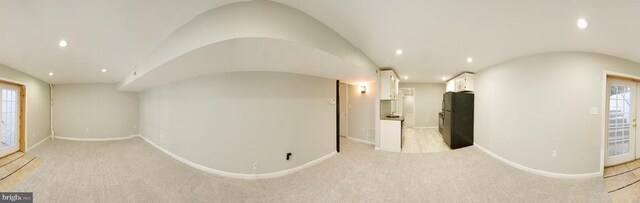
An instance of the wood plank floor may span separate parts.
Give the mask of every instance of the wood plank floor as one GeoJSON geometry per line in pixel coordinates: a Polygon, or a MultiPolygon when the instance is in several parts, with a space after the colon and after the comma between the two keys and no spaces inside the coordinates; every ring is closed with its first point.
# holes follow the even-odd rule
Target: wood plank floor
{"type": "Polygon", "coordinates": [[[611,196],[613,202],[640,202],[640,160],[635,160],[627,163],[609,167],[606,167],[604,171],[604,180],[608,191],[611,196]]]}
{"type": "Polygon", "coordinates": [[[1,158],[0,159],[0,191],[11,191],[12,188],[34,170],[35,170],[42,161],[41,159],[31,154],[21,152],[17,152],[1,158]]]}
{"type": "Polygon", "coordinates": [[[452,150],[446,145],[441,135],[438,131],[438,129],[423,129],[409,128],[405,128],[403,132],[404,136],[402,151],[404,153],[426,153],[448,151],[452,150]]]}

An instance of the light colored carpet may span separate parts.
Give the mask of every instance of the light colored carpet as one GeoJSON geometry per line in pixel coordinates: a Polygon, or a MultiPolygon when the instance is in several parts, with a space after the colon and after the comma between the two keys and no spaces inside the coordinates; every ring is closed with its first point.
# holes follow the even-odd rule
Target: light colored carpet
{"type": "Polygon", "coordinates": [[[36,202],[453,202],[610,202],[602,179],[578,180],[558,180],[530,174],[508,166],[490,157],[473,147],[446,152],[422,154],[393,153],[374,151],[371,146],[344,139],[342,141],[342,152],[335,157],[291,175],[279,178],[259,180],[237,180],[214,175],[194,169],[167,156],[138,138],[129,140],[102,142],[86,142],[55,140],[44,143],[31,152],[45,160],[34,172],[16,187],[15,191],[32,191],[36,202]]]}

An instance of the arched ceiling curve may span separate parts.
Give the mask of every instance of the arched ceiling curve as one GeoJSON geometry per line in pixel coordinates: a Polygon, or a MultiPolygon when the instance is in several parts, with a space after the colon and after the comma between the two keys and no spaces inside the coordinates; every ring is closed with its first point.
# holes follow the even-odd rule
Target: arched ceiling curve
{"type": "MultiPolygon", "coordinates": [[[[152,87],[148,85],[129,86],[138,80],[148,77],[162,75],[162,81],[173,81],[190,77],[196,77],[202,74],[211,74],[219,70],[224,72],[253,70],[289,72],[332,78],[350,82],[371,82],[375,80],[375,72],[377,67],[370,59],[337,33],[319,21],[308,15],[285,5],[269,1],[250,1],[226,5],[209,11],[202,14],[177,30],[166,39],[135,68],[135,76],[132,72],[118,85],[120,90],[141,90],[141,87],[152,87]],[[166,74],[171,67],[177,72],[187,74],[166,74]],[[163,68],[163,73],[153,74],[159,66],[163,68]],[[287,47],[298,53],[306,53],[307,55],[293,53],[282,48],[287,47]],[[217,57],[234,53],[234,57],[217,57]],[[261,57],[268,53],[273,59],[261,57]],[[209,53],[211,57],[198,57],[209,53]],[[221,42],[221,45],[204,48],[221,42]],[[204,66],[211,67],[209,71],[205,71],[204,66]],[[255,44],[244,43],[249,40],[255,44]],[[212,67],[218,65],[230,67],[212,67]],[[288,67],[277,67],[282,64],[288,67]],[[335,59],[331,59],[327,54],[331,55],[335,59]],[[340,58],[342,62],[335,61],[340,58]],[[245,67],[252,65],[258,67],[245,67]],[[189,55],[180,59],[185,54],[189,55]],[[316,59],[327,59],[326,61],[316,59]],[[213,58],[217,61],[209,60],[213,58]],[[172,79],[167,77],[177,77],[172,79]],[[296,68],[292,67],[295,63],[296,68]]],[[[157,84],[152,77],[139,84],[157,84]]]]}

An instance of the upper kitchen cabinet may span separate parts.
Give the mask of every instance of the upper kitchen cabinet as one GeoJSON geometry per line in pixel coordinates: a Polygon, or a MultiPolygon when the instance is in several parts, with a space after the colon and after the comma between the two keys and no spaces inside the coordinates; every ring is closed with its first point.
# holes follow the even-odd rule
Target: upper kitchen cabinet
{"type": "Polygon", "coordinates": [[[397,76],[393,70],[382,70],[384,71],[380,71],[380,99],[383,100],[393,100],[397,99],[398,95],[399,80],[397,76]]]}
{"type": "Polygon", "coordinates": [[[449,92],[465,92],[474,91],[474,75],[473,73],[465,72],[446,82],[446,91],[449,92]]]}

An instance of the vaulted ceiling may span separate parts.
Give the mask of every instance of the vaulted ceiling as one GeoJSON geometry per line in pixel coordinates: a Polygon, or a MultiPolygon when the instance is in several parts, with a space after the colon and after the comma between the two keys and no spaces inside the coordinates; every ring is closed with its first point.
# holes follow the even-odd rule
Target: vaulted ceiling
{"type": "MultiPolygon", "coordinates": [[[[327,0],[319,1],[297,0],[275,0],[310,15],[332,28],[373,60],[378,66],[394,68],[402,77],[408,76],[408,82],[437,82],[462,71],[475,71],[514,58],[537,53],[559,51],[576,51],[595,52],[612,55],[640,62],[640,1],[630,0],[605,1],[597,0],[522,0],[518,1],[494,0],[483,1],[465,0],[405,0],[401,1],[383,0],[327,0]],[[580,18],[588,19],[588,29],[578,29],[575,22],[580,18]],[[396,55],[397,48],[403,50],[403,55],[396,55]],[[467,63],[467,57],[473,57],[473,63],[467,63]]],[[[18,0],[17,0],[1,0],[0,5],[0,63],[17,69],[52,83],[118,82],[175,30],[203,12],[238,0],[18,0]],[[67,40],[69,45],[63,49],[57,45],[60,40],[67,40]]]]}

